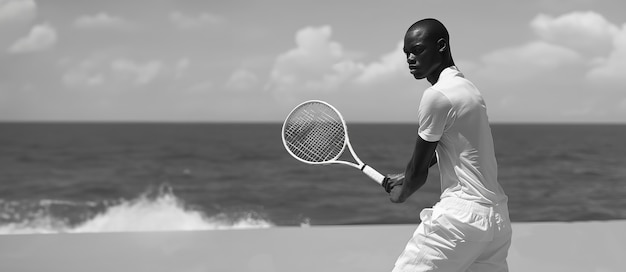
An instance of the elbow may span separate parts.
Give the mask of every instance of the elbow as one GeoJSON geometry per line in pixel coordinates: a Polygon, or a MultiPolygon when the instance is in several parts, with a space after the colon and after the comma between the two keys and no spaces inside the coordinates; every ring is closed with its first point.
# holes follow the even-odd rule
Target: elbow
{"type": "Polygon", "coordinates": [[[404,185],[406,186],[403,186],[397,190],[391,192],[390,197],[390,201],[393,203],[403,203],[416,191],[420,186],[410,186],[404,185]]]}
{"type": "Polygon", "coordinates": [[[407,178],[408,180],[409,188],[412,193],[422,187],[425,183],[428,175],[428,168],[427,168],[422,171],[413,173],[407,178]]]}
{"type": "Polygon", "coordinates": [[[424,184],[424,181],[418,180],[412,182],[399,187],[395,190],[392,190],[392,191],[390,195],[390,201],[393,203],[403,203],[416,191],[424,184]]]}
{"type": "Polygon", "coordinates": [[[425,184],[428,173],[428,167],[425,170],[417,172],[407,171],[405,174],[405,179],[403,184],[399,186],[393,188],[390,194],[390,201],[393,203],[404,203],[411,195],[425,184]]]}
{"type": "Polygon", "coordinates": [[[402,196],[398,194],[399,195],[393,195],[390,197],[390,201],[393,203],[399,204],[400,203],[404,203],[406,201],[406,197],[402,197],[402,196]]]}
{"type": "Polygon", "coordinates": [[[407,188],[406,185],[399,185],[401,186],[394,187],[391,191],[389,195],[389,198],[392,203],[401,203],[405,202],[410,194],[410,193],[407,192],[407,188]]]}

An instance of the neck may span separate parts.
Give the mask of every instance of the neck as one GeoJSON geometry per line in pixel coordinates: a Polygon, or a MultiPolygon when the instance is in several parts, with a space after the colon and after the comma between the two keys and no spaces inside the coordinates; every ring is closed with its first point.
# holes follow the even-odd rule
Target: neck
{"type": "Polygon", "coordinates": [[[442,62],[440,66],[427,77],[427,80],[433,85],[437,82],[441,73],[444,69],[455,65],[453,60],[450,58],[442,62]]]}

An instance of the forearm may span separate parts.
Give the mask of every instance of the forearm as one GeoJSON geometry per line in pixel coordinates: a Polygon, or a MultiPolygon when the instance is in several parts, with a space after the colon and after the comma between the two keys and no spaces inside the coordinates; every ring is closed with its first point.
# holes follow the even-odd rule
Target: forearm
{"type": "Polygon", "coordinates": [[[431,159],[429,167],[431,167],[438,163],[438,161],[436,153],[433,153],[432,159],[431,159]]]}
{"type": "Polygon", "coordinates": [[[407,166],[402,184],[393,189],[390,196],[391,201],[395,203],[400,203],[404,202],[414,193],[425,184],[428,174],[428,168],[420,169],[419,170],[415,169],[413,159],[407,166]]]}
{"type": "Polygon", "coordinates": [[[416,191],[423,186],[427,179],[429,168],[437,162],[436,149],[438,142],[428,142],[419,137],[417,138],[413,154],[406,167],[404,178],[392,181],[391,183],[390,190],[385,189],[390,193],[390,200],[395,203],[399,203],[403,202],[416,191]]]}

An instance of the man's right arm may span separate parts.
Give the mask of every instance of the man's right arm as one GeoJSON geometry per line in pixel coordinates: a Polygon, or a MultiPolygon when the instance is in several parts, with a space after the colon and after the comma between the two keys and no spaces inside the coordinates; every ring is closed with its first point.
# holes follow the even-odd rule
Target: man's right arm
{"type": "Polygon", "coordinates": [[[410,161],[407,165],[404,177],[398,180],[392,181],[389,187],[390,200],[395,203],[402,203],[423,185],[427,179],[429,167],[433,165],[433,159],[438,142],[429,142],[424,140],[420,137],[417,138],[413,154],[410,161]]]}

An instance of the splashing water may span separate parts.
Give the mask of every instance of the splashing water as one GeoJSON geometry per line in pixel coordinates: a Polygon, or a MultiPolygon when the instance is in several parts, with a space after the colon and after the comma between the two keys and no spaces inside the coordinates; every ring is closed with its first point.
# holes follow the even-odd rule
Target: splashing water
{"type": "MultiPolygon", "coordinates": [[[[273,227],[273,223],[267,220],[256,218],[252,212],[242,215],[233,215],[224,213],[208,216],[200,211],[186,208],[180,200],[166,186],[166,190],[160,188],[158,196],[152,198],[145,194],[133,200],[124,200],[106,207],[104,211],[75,224],[70,224],[67,220],[53,216],[44,210],[31,211],[27,216],[18,213],[14,207],[20,204],[14,201],[1,203],[0,219],[12,218],[11,222],[0,222],[0,234],[60,233],[126,232],[147,231],[178,231],[232,229],[261,228],[273,227]]],[[[39,202],[43,205],[52,203],[70,205],[78,205],[74,203],[65,203],[50,200],[39,202]]]]}

